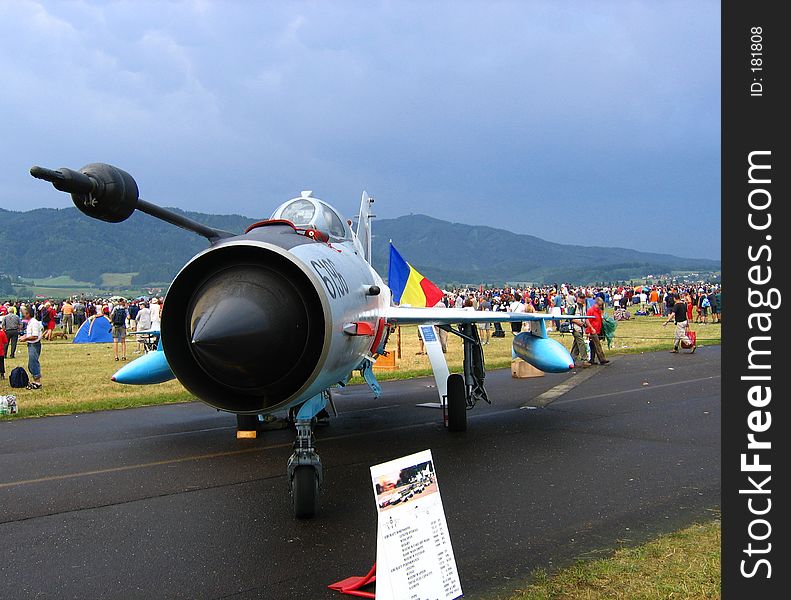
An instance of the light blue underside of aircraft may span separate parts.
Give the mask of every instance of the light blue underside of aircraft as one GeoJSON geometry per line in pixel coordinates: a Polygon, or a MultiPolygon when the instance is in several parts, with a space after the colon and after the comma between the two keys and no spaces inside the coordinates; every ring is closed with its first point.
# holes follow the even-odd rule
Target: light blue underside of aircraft
{"type": "MultiPolygon", "coordinates": [[[[560,343],[547,337],[545,322],[554,318],[550,315],[525,314],[520,316],[524,319],[532,322],[532,330],[519,333],[513,340],[513,354],[544,372],[551,373],[564,373],[574,366],[574,362],[568,350],[560,343]]],[[[133,385],[144,385],[162,383],[175,378],[162,349],[162,343],[160,339],[157,349],[133,361],[116,372],[112,379],[118,383],[133,385]]],[[[412,314],[417,310],[428,314],[420,318],[426,319],[431,309],[412,309],[408,312],[402,308],[403,321],[413,321],[412,314]]],[[[515,319],[501,318],[495,313],[486,313],[489,319],[506,321],[515,319]]],[[[366,380],[375,392],[379,392],[375,379],[371,381],[366,380]]],[[[327,382],[327,389],[337,383],[336,378],[330,377],[332,381],[327,382]]],[[[469,320],[474,315],[465,315],[469,320]]]]}

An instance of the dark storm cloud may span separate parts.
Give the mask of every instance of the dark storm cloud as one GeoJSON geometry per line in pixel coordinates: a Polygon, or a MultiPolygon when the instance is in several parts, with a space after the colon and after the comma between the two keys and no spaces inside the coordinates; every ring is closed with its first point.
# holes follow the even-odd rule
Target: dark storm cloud
{"type": "Polygon", "coordinates": [[[266,3],[198,2],[0,3],[0,69],[3,74],[0,207],[64,206],[67,200],[26,175],[31,163],[78,167],[93,160],[114,163],[134,174],[146,199],[194,210],[264,216],[278,203],[308,188],[352,214],[364,187],[377,197],[380,218],[418,211],[445,219],[503,227],[553,240],[596,245],[621,245],[705,257],[719,257],[720,79],[718,2],[652,2],[380,3],[266,3]],[[697,237],[678,235],[678,217],[697,237]]]}

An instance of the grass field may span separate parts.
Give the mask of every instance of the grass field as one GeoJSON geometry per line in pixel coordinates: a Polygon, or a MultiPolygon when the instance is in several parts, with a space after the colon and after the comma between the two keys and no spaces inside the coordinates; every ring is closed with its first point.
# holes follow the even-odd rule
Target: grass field
{"type": "Polygon", "coordinates": [[[90,282],[78,281],[68,276],[62,275],[61,276],[53,277],[29,279],[23,279],[22,282],[26,285],[37,286],[54,289],[61,288],[71,288],[78,287],[90,288],[94,285],[90,282]]]}
{"type": "MultiPolygon", "coordinates": [[[[619,355],[672,349],[674,334],[673,326],[662,327],[665,318],[653,317],[634,317],[630,320],[619,322],[612,346],[609,350],[604,342],[605,353],[608,357],[619,355]]],[[[397,371],[378,374],[380,379],[398,379],[431,374],[429,359],[424,355],[415,355],[418,350],[417,331],[416,326],[408,327],[401,327],[401,343],[402,349],[397,371]]],[[[511,363],[511,342],[513,337],[506,323],[506,338],[492,338],[489,345],[483,346],[487,368],[492,369],[509,367],[511,363]]],[[[717,324],[693,325],[693,329],[698,333],[699,346],[719,344],[721,340],[721,326],[717,324]]],[[[451,370],[462,368],[463,346],[459,338],[450,334],[447,358],[451,370]]],[[[551,331],[549,335],[570,349],[572,342],[572,336],[551,331]]],[[[397,336],[393,333],[388,344],[388,350],[395,351],[397,347],[397,336]]]]}
{"type": "Polygon", "coordinates": [[[101,276],[101,282],[103,287],[110,289],[130,289],[132,285],[132,280],[134,276],[138,275],[137,271],[130,273],[103,273],[101,276]]]}
{"type": "Polygon", "coordinates": [[[18,282],[13,283],[16,292],[24,297],[31,295],[42,296],[49,299],[60,300],[71,295],[102,296],[113,295],[118,292],[131,296],[140,295],[140,291],[132,287],[132,278],[138,273],[102,273],[100,286],[90,282],[75,280],[68,276],[64,276],[41,278],[23,278],[18,282]]]}
{"type": "Polygon", "coordinates": [[[611,558],[578,563],[571,567],[549,574],[543,570],[535,573],[529,586],[509,600],[712,600],[720,598],[720,548],[721,526],[719,521],[690,527],[658,538],[638,547],[618,549],[611,558]]]}
{"type": "MultiPolygon", "coordinates": [[[[150,386],[125,386],[111,382],[110,377],[123,363],[114,361],[112,344],[91,344],[75,345],[68,341],[57,340],[52,342],[43,342],[42,356],[43,388],[39,390],[13,390],[6,381],[0,381],[0,395],[14,393],[17,397],[20,410],[17,415],[0,417],[4,419],[70,413],[187,401],[193,397],[176,381],[150,386]]],[[[605,351],[608,356],[668,349],[672,346],[673,326],[661,327],[663,319],[655,317],[636,317],[629,321],[620,322],[612,348],[605,351]]],[[[432,374],[428,358],[424,355],[417,355],[418,347],[416,326],[401,327],[401,357],[397,361],[397,370],[376,372],[380,380],[404,379],[432,374]]],[[[505,338],[494,338],[484,349],[487,369],[510,367],[512,335],[509,330],[505,338]]],[[[447,358],[450,369],[457,372],[462,370],[463,348],[460,338],[450,335],[447,358]]],[[[697,325],[699,345],[720,344],[720,325],[697,325]]],[[[16,365],[28,366],[26,344],[20,344],[15,360],[6,359],[7,374],[16,365]]],[[[572,337],[551,332],[550,336],[570,347],[572,337]]],[[[393,334],[388,345],[390,351],[397,352],[398,336],[393,334]]],[[[127,354],[130,361],[136,357],[133,353],[134,346],[130,342],[127,354]]],[[[351,383],[362,383],[361,378],[355,377],[351,383]]]]}

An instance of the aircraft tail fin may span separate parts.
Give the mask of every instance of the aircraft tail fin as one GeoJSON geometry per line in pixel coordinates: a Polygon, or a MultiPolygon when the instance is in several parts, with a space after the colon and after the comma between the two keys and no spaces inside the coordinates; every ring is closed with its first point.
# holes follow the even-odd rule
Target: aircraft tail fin
{"type": "Polygon", "coordinates": [[[356,235],[362,246],[365,260],[371,263],[372,259],[371,254],[371,244],[372,240],[371,221],[375,216],[372,212],[372,207],[375,199],[371,197],[363,190],[361,201],[360,209],[357,226],[356,235]]]}

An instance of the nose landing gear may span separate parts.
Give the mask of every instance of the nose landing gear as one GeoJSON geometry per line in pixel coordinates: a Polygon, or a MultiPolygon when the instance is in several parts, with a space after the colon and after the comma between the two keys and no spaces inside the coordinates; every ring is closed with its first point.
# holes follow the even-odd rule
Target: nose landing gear
{"type": "Polygon", "coordinates": [[[315,449],[312,427],[312,420],[301,420],[296,420],[297,436],[294,446],[294,452],[288,461],[287,468],[293,507],[295,518],[311,518],[318,512],[319,489],[323,479],[323,471],[320,459],[315,449]]]}
{"type": "Polygon", "coordinates": [[[287,471],[294,514],[296,518],[311,518],[317,513],[319,504],[319,492],[323,479],[323,468],[318,454],[315,448],[315,441],[313,433],[313,426],[317,415],[326,408],[330,400],[328,389],[307,401],[300,407],[294,420],[297,436],[294,445],[294,452],[289,459],[287,465],[287,471]]]}

